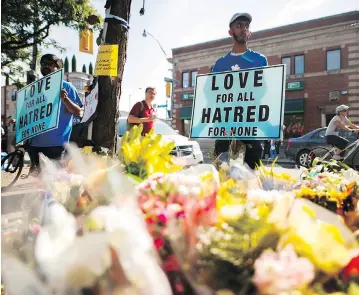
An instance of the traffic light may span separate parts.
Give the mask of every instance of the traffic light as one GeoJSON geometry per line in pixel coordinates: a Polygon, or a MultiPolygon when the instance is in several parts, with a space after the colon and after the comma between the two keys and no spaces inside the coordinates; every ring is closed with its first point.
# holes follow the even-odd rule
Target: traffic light
{"type": "Polygon", "coordinates": [[[171,83],[167,82],[166,85],[166,97],[170,98],[171,94],[171,83]]]}
{"type": "Polygon", "coordinates": [[[79,45],[79,51],[82,52],[86,53],[93,54],[93,31],[90,29],[84,29],[84,30],[80,32],[79,45]]]}

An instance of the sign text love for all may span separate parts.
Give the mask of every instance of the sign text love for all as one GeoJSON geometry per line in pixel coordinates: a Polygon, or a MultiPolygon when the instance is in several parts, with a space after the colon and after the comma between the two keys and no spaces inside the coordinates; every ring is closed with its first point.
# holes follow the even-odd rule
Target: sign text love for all
{"type": "Polygon", "coordinates": [[[17,92],[16,113],[16,143],[20,142],[40,134],[57,128],[59,119],[60,96],[61,86],[62,88],[63,73],[61,69],[48,75],[39,80],[28,85],[17,92]]]}
{"type": "Polygon", "coordinates": [[[193,106],[191,130],[191,138],[243,139],[259,140],[268,139],[281,139],[283,121],[284,107],[285,65],[277,65],[277,66],[258,68],[231,72],[215,73],[197,76],[195,95],[193,106]]]}

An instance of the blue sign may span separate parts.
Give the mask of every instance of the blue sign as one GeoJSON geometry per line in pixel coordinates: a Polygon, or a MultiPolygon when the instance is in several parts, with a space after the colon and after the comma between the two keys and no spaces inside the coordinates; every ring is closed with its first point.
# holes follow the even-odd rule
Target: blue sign
{"type": "Polygon", "coordinates": [[[285,65],[278,65],[276,66],[250,69],[237,71],[218,73],[214,73],[203,75],[197,75],[195,94],[192,113],[191,134],[191,138],[213,138],[226,140],[231,139],[244,139],[252,140],[275,139],[281,138],[284,112],[285,74],[285,65]]]}
{"type": "Polygon", "coordinates": [[[58,129],[60,104],[60,92],[62,87],[63,75],[62,69],[48,75],[28,85],[17,92],[16,113],[16,143],[20,142],[35,136],[57,128],[58,129]]]}
{"type": "Polygon", "coordinates": [[[167,104],[163,104],[165,105],[157,105],[157,108],[167,108],[167,104]]]}

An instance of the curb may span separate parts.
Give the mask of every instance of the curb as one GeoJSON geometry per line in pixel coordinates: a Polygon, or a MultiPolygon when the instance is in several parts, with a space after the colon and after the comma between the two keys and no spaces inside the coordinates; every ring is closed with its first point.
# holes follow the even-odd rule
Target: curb
{"type": "MultiPolygon", "coordinates": [[[[282,164],[291,165],[295,166],[296,164],[296,162],[288,160],[282,159],[278,159],[278,160],[274,162],[277,164],[282,164]]],[[[271,164],[275,161],[273,160],[262,160],[263,164],[271,164]]]]}

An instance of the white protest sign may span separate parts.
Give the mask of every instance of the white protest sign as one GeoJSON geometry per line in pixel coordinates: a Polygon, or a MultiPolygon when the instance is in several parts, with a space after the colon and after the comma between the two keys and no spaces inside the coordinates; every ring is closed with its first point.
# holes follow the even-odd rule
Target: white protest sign
{"type": "Polygon", "coordinates": [[[84,123],[88,121],[95,112],[98,104],[98,82],[93,90],[91,92],[85,99],[85,104],[84,102],[85,107],[83,117],[81,121],[81,123],[84,123]]]}
{"type": "Polygon", "coordinates": [[[278,65],[274,66],[219,73],[212,73],[204,75],[197,75],[195,94],[192,113],[191,136],[193,138],[241,139],[258,140],[269,139],[281,139],[284,112],[285,94],[285,65],[278,65]]]}

